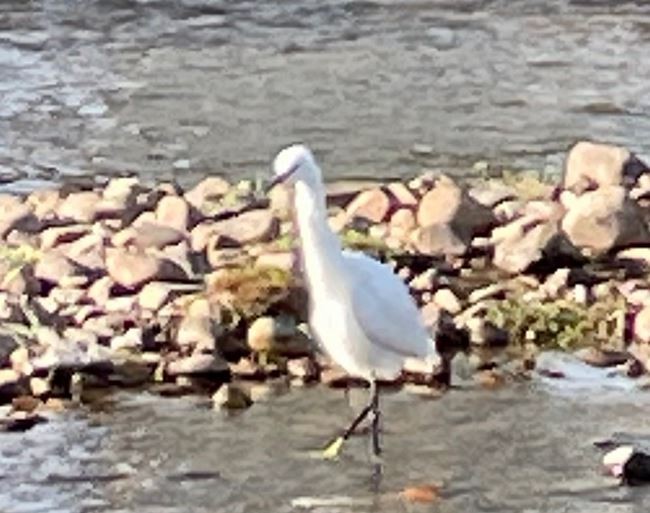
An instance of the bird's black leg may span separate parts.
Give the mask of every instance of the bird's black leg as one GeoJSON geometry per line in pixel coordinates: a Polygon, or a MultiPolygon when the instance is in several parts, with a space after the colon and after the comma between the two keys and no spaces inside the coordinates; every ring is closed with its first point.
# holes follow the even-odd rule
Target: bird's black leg
{"type": "Polygon", "coordinates": [[[378,458],[381,454],[381,449],[379,439],[380,416],[379,401],[379,395],[378,388],[375,381],[373,380],[370,387],[371,397],[370,407],[373,414],[372,427],[372,437],[373,455],[378,458]]]}
{"type": "Polygon", "coordinates": [[[372,409],[372,404],[368,404],[353,421],[350,425],[343,433],[343,434],[337,437],[329,443],[323,451],[323,457],[327,459],[333,458],[337,456],[343,444],[352,434],[361,422],[365,419],[372,409]]]}

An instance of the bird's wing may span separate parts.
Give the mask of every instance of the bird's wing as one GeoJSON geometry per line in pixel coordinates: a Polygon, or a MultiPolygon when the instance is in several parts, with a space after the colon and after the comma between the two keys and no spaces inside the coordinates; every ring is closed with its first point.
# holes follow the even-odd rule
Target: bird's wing
{"type": "Polygon", "coordinates": [[[422,323],[420,314],[403,281],[387,266],[363,254],[345,251],[343,253],[349,271],[352,285],[352,308],[357,321],[370,341],[386,349],[404,356],[424,357],[430,354],[433,348],[432,343],[422,323]]]}

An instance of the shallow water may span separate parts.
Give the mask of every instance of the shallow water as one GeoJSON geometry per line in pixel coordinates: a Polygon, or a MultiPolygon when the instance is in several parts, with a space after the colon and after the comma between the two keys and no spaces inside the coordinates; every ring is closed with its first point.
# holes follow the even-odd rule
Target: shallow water
{"type": "MultiPolygon", "coordinates": [[[[0,435],[0,510],[7,513],[116,511],[161,512],[298,512],[301,497],[324,503],[338,497],[339,505],[312,509],[319,512],[380,511],[503,512],[645,512],[650,505],[650,489],[621,487],[599,471],[600,454],[590,444],[617,431],[643,432],[650,403],[650,394],[638,392],[576,393],[559,395],[537,384],[520,384],[496,390],[455,389],[438,400],[422,399],[402,391],[384,395],[385,423],[385,473],[378,493],[373,492],[366,437],[351,438],[340,461],[328,462],[308,458],[308,450],[321,445],[353,412],[343,393],[319,387],[289,391],[234,417],[208,409],[196,398],[162,399],[147,394],[121,395],[113,410],[105,413],[69,412],[24,434],[0,435]],[[433,482],[443,484],[443,499],[436,505],[401,504],[393,494],[408,485],[433,482]]],[[[350,395],[357,403],[364,395],[359,389],[350,395]]]]}
{"type": "Polygon", "coordinates": [[[309,142],[324,160],[329,177],[413,174],[426,164],[464,172],[479,158],[511,166],[558,167],[565,149],[574,139],[586,136],[625,144],[644,155],[650,155],[650,59],[649,5],[642,2],[567,0],[534,1],[524,0],[391,1],[387,0],[287,0],[278,2],[195,0],[6,0],[0,3],[0,179],[31,176],[35,187],[68,175],[138,171],[145,177],[192,179],[209,171],[238,176],[266,173],[271,156],[281,146],[297,138],[309,142]]]}

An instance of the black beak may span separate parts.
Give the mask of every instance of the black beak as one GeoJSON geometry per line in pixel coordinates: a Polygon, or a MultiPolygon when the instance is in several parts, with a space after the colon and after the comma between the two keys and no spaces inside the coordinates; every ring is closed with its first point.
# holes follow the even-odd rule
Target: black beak
{"type": "Polygon", "coordinates": [[[276,176],[267,186],[264,191],[265,194],[267,194],[276,186],[281,183],[285,181],[299,168],[299,164],[297,164],[291,168],[287,171],[281,174],[276,176]]]}

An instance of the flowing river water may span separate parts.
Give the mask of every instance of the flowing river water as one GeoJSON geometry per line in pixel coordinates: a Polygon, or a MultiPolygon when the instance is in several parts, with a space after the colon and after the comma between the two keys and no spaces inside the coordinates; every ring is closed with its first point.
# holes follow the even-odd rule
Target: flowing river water
{"type": "MultiPolygon", "coordinates": [[[[25,433],[0,435],[0,510],[4,513],[75,512],[286,512],[315,511],[321,513],[425,511],[456,512],[547,512],[628,513],[647,511],[650,506],[648,489],[622,487],[600,472],[600,454],[591,444],[618,431],[641,433],[646,428],[650,394],[620,390],[556,391],[536,383],[510,385],[498,390],[459,388],[436,400],[424,399],[403,391],[383,395],[385,471],[377,492],[372,484],[366,436],[351,438],[340,461],[323,461],[309,458],[310,450],[323,445],[354,412],[343,393],[319,387],[293,390],[257,404],[242,414],[229,415],[208,408],[200,398],[163,399],[147,394],[119,395],[114,406],[101,412],[69,411],[25,433]],[[407,486],[430,483],[442,485],[442,499],[435,504],[410,504],[394,495],[407,486]]],[[[358,403],[365,391],[355,390],[349,396],[358,403]]]]}
{"type": "Polygon", "coordinates": [[[143,177],[194,179],[210,171],[238,177],[266,173],[274,152],[292,140],[305,140],[325,162],[328,178],[394,176],[415,173],[426,165],[462,173],[480,158],[512,168],[528,167],[557,169],[568,146],[577,138],[589,137],[624,144],[643,155],[650,155],[650,20],[648,3],[594,0],[451,0],[285,0],[277,2],[210,0],[3,0],[0,4],[0,179],[30,178],[24,187],[95,173],[139,172],[143,177]]]}

